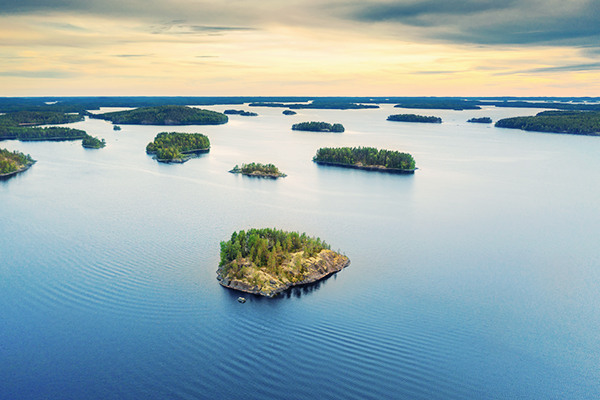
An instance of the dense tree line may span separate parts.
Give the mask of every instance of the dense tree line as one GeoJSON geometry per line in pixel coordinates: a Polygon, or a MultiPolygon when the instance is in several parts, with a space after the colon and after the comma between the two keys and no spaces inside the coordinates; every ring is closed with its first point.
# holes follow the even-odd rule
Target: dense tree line
{"type": "Polygon", "coordinates": [[[132,110],[91,115],[92,118],[97,118],[111,121],[115,124],[132,124],[155,125],[212,125],[223,124],[228,121],[228,117],[222,113],[177,105],[165,105],[167,106],[149,107],[140,108],[132,110]]]}
{"type": "Polygon", "coordinates": [[[17,171],[35,162],[30,155],[25,155],[17,151],[12,152],[6,149],[0,149],[0,175],[12,173],[17,171]]]}
{"type": "Polygon", "coordinates": [[[263,229],[250,229],[246,231],[234,232],[229,240],[220,242],[220,266],[223,270],[225,276],[230,270],[234,275],[242,276],[241,267],[247,260],[259,268],[265,268],[271,273],[277,275],[278,267],[285,261],[289,261],[291,254],[303,251],[303,258],[313,257],[325,249],[329,250],[330,246],[319,238],[309,237],[305,233],[291,232],[276,229],[267,228],[263,229]]]}
{"type": "Polygon", "coordinates": [[[243,111],[245,110],[238,110],[230,109],[224,111],[224,114],[232,115],[249,116],[258,116],[258,114],[253,112],[243,111]]]}
{"type": "Polygon", "coordinates": [[[535,116],[517,117],[502,119],[496,122],[495,127],[519,129],[530,131],[592,135],[600,135],[600,112],[578,111],[545,111],[539,113],[535,116]]]}
{"type": "Polygon", "coordinates": [[[476,110],[481,109],[477,101],[469,101],[461,100],[451,101],[445,100],[447,101],[405,101],[394,106],[397,108],[422,109],[447,109],[460,111],[463,110],[476,110]]]}
{"type": "Polygon", "coordinates": [[[360,104],[349,102],[341,102],[319,101],[316,100],[311,103],[302,104],[298,103],[289,104],[274,102],[258,102],[250,103],[249,106],[258,107],[277,107],[293,109],[334,109],[338,110],[361,109],[372,109],[379,108],[379,105],[369,104],[360,104]]]}
{"type": "Polygon", "coordinates": [[[0,115],[0,126],[13,126],[13,127],[29,125],[37,125],[60,124],[71,123],[81,121],[85,118],[81,115],[77,114],[69,114],[61,112],[49,111],[31,111],[23,110],[21,111],[10,112],[4,115],[0,115]]]}
{"type": "Polygon", "coordinates": [[[292,125],[292,130],[308,131],[325,132],[344,132],[345,130],[342,124],[337,123],[333,124],[334,125],[324,122],[318,122],[313,121],[309,122],[304,122],[292,125]]]}
{"type": "Polygon", "coordinates": [[[209,149],[210,145],[209,138],[203,134],[197,133],[161,132],[155,137],[154,141],[149,143],[146,147],[146,152],[149,154],[156,154],[156,158],[159,160],[169,160],[182,159],[185,157],[183,153],[209,149]]]}
{"type": "Polygon", "coordinates": [[[488,117],[482,117],[478,118],[472,118],[467,121],[467,122],[474,123],[492,123],[492,119],[488,117]]]}
{"type": "Polygon", "coordinates": [[[105,140],[103,139],[98,139],[97,137],[93,137],[88,135],[82,141],[82,146],[86,148],[90,148],[97,149],[102,148],[106,146],[105,140]]]}
{"type": "Polygon", "coordinates": [[[283,173],[276,166],[272,164],[251,163],[249,164],[242,164],[241,168],[237,165],[229,172],[235,173],[239,173],[249,175],[254,173],[258,173],[268,175],[285,177],[287,175],[283,173]]]}
{"type": "Polygon", "coordinates": [[[289,110],[284,110],[282,113],[285,115],[296,115],[297,113],[295,111],[289,110]]]}
{"type": "Polygon", "coordinates": [[[9,140],[32,141],[61,140],[71,140],[82,139],[88,136],[85,131],[77,129],[62,127],[47,127],[43,128],[35,127],[4,127],[0,126],[0,140],[9,140]]]}
{"type": "Polygon", "coordinates": [[[390,121],[410,122],[427,123],[442,123],[442,119],[438,117],[432,116],[424,116],[412,114],[397,114],[388,116],[387,120],[390,121]]]}
{"type": "Polygon", "coordinates": [[[411,155],[407,153],[403,153],[396,151],[366,147],[343,147],[341,148],[322,148],[318,149],[316,154],[313,158],[313,161],[320,162],[341,163],[339,164],[370,166],[406,170],[414,170],[416,166],[415,161],[411,155]]]}

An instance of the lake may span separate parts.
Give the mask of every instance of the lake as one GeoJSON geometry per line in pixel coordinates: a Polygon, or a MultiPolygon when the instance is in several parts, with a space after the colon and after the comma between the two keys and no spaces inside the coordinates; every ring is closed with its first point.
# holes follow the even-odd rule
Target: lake
{"type": "Polygon", "coordinates": [[[383,105],[379,110],[299,110],[295,116],[283,116],[280,108],[228,106],[201,107],[219,111],[232,108],[258,112],[258,117],[231,116],[226,125],[170,127],[124,125],[116,132],[108,122],[90,119],[70,125],[106,140],[107,148],[87,151],[79,142],[1,142],[0,147],[30,154],[37,162],[30,170],[0,183],[0,399],[404,399],[600,399],[600,177],[600,137],[527,132],[465,122],[470,118],[488,116],[493,119],[538,113],[538,109],[485,108],[477,111],[405,110],[383,105]],[[232,232],[253,227],[274,227],[319,237],[351,258],[351,265],[331,278],[272,299],[246,295],[246,304],[236,302],[239,293],[221,287],[216,280],[220,241],[227,240],[232,232]],[[412,175],[396,175],[315,165],[311,160],[319,147],[369,146],[412,153],[419,169],[412,175]],[[211,138],[211,152],[182,164],[160,164],[144,153],[145,146],[161,131],[200,132],[211,138]],[[283,179],[264,180],[227,173],[238,163],[273,163],[289,176],[283,179]],[[292,132],[291,125],[305,120],[344,124],[345,133],[292,132]],[[404,113],[441,116],[442,125],[385,121],[388,115],[404,113]]]}

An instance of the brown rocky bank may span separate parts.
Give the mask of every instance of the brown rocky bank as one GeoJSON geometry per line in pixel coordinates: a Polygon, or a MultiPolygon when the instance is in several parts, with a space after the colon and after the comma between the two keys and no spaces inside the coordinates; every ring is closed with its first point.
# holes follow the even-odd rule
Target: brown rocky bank
{"type": "Polygon", "coordinates": [[[217,279],[222,286],[240,291],[269,297],[273,297],[290,288],[296,286],[308,284],[318,281],[340,271],[351,263],[349,258],[331,250],[325,249],[313,257],[304,258],[302,252],[293,253],[289,260],[277,266],[278,272],[269,271],[266,267],[260,268],[243,258],[238,273],[233,272],[230,268],[220,267],[217,271],[217,279]]]}

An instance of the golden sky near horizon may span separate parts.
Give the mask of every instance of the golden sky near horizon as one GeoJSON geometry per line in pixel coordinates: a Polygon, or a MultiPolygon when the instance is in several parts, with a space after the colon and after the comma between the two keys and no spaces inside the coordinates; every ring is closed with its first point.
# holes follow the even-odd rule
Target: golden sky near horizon
{"type": "Polygon", "coordinates": [[[600,28],[591,13],[600,10],[597,1],[574,0],[570,2],[546,1],[479,0],[379,1],[328,0],[278,1],[235,0],[225,3],[214,0],[140,1],[106,1],[99,5],[80,0],[4,2],[0,15],[0,96],[22,96],[177,95],[188,96],[277,95],[286,96],[599,96],[600,28]]]}

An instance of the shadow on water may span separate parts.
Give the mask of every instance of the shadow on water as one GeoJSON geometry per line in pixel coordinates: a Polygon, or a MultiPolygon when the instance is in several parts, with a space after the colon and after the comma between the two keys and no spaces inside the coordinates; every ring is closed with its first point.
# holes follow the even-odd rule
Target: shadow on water
{"type": "Polygon", "coordinates": [[[228,288],[221,286],[223,290],[226,290],[227,294],[232,301],[237,301],[238,297],[244,297],[247,301],[254,302],[266,302],[281,301],[285,299],[298,298],[309,295],[319,290],[323,286],[324,286],[329,279],[336,279],[337,272],[316,282],[295,286],[272,298],[267,297],[244,292],[234,289],[228,288]]]}

